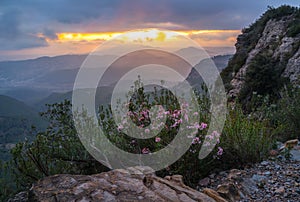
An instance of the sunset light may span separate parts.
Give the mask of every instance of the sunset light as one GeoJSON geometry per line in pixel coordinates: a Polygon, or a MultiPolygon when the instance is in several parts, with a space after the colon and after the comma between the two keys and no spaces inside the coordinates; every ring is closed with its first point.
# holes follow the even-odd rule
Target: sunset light
{"type": "Polygon", "coordinates": [[[56,34],[57,36],[57,40],[62,41],[86,41],[103,40],[108,40],[112,38],[121,34],[121,32],[103,32],[99,33],[60,33],[56,34]]]}
{"type": "MultiPolygon", "coordinates": [[[[212,38],[217,35],[220,37],[224,36],[231,35],[235,38],[237,34],[239,34],[241,30],[188,30],[166,31],[159,30],[152,28],[144,29],[128,32],[123,37],[122,35],[122,40],[127,41],[127,40],[132,41],[157,41],[172,40],[176,39],[176,34],[181,35],[188,36],[192,38],[201,38],[201,36],[205,36],[206,40],[210,36],[212,38]]],[[[125,32],[107,32],[85,33],[73,33],[68,32],[64,33],[56,33],[57,39],[51,41],[68,42],[75,42],[84,41],[88,42],[95,41],[105,41],[113,38],[125,33],[125,32]]]]}
{"type": "Polygon", "coordinates": [[[247,1],[225,0],[221,1],[201,0],[91,0],[87,1],[69,0],[40,1],[36,0],[0,0],[0,201],[153,201],[279,201],[300,202],[300,192],[300,9],[299,0],[268,0],[247,1]]]}

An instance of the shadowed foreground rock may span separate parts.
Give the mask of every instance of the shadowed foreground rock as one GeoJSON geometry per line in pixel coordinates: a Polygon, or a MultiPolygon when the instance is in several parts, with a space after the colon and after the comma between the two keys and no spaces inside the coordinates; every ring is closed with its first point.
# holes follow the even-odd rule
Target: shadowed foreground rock
{"type": "Polygon", "coordinates": [[[31,189],[28,194],[28,201],[45,201],[49,202],[56,201],[117,201],[153,201],[157,202],[164,201],[182,201],[191,202],[195,201],[212,202],[216,200],[183,184],[181,175],[168,176],[163,179],[156,176],[149,167],[132,167],[134,168],[112,170],[108,172],[99,174],[86,176],[82,175],[73,175],[63,174],[47,177],[37,182],[31,189]]]}

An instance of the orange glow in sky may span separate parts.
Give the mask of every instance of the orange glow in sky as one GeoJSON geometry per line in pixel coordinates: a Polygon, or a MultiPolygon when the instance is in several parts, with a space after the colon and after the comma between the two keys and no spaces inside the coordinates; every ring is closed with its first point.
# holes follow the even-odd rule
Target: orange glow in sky
{"type": "Polygon", "coordinates": [[[120,32],[104,32],[100,33],[58,33],[57,36],[57,40],[62,41],[86,41],[103,40],[108,40],[112,38],[121,34],[123,34],[120,32]]]}
{"type": "Polygon", "coordinates": [[[77,33],[68,32],[56,33],[56,39],[51,39],[41,33],[36,36],[43,38],[47,41],[48,45],[43,47],[39,47],[22,50],[18,50],[6,51],[5,53],[9,55],[24,55],[24,58],[28,58],[47,55],[49,56],[69,54],[88,54],[104,42],[116,37],[124,41],[128,40],[133,41],[147,45],[155,45],[160,43],[161,41],[168,40],[169,44],[177,44],[176,36],[181,34],[189,37],[203,47],[234,47],[237,36],[242,32],[239,30],[182,30],[172,31],[165,31],[154,29],[143,29],[139,31],[143,34],[136,35],[136,32],[127,32],[123,31],[109,32],[81,33],[77,32],[77,33]]]}
{"type": "MultiPolygon", "coordinates": [[[[88,42],[95,41],[106,41],[122,34],[126,32],[100,32],[96,33],[57,33],[57,38],[53,41],[66,42],[75,42],[84,41],[88,42]]],[[[206,41],[207,44],[200,44],[206,46],[210,46],[209,42],[214,40],[218,39],[223,36],[225,40],[223,42],[231,37],[237,38],[236,37],[240,32],[240,30],[184,30],[180,31],[174,31],[185,36],[188,36],[194,39],[199,39],[203,38],[203,43],[206,41]]],[[[135,40],[148,41],[152,40],[161,41],[166,39],[170,39],[174,36],[173,32],[168,31],[164,31],[152,29],[145,29],[140,31],[143,32],[142,38],[141,35],[137,36],[133,33],[129,32],[122,38],[124,41],[129,40],[135,40]]],[[[214,45],[225,46],[228,44],[214,44],[214,45]]],[[[234,45],[233,43],[229,45],[234,45]]],[[[200,40],[195,40],[198,41],[200,40]]]]}

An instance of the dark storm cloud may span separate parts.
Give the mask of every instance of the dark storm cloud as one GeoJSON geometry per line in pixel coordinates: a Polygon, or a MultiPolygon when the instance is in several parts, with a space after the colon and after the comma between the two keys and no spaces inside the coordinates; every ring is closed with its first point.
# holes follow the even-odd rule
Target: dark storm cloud
{"type": "Polygon", "coordinates": [[[10,10],[3,13],[1,13],[0,18],[0,38],[7,39],[13,39],[17,37],[17,36],[21,34],[21,32],[19,28],[20,21],[19,20],[19,15],[17,11],[15,10],[10,10]]]}
{"type": "Polygon", "coordinates": [[[0,50],[11,50],[29,48],[45,46],[47,45],[45,39],[34,35],[35,34],[28,33],[23,30],[22,29],[22,18],[19,9],[12,9],[10,8],[8,9],[0,12],[0,50]]]}
{"type": "Polygon", "coordinates": [[[114,31],[132,29],[150,26],[154,27],[155,23],[166,28],[178,27],[178,29],[240,29],[246,26],[255,20],[266,10],[268,5],[276,7],[283,4],[299,5],[299,0],[258,0],[252,1],[230,0],[85,0],[28,0],[24,1],[12,0],[0,0],[0,42],[2,47],[9,47],[9,44],[4,45],[6,39],[17,39],[12,41],[11,48],[43,46],[47,44],[44,38],[37,37],[39,33],[51,39],[56,39],[56,32],[81,32],[114,31]],[[25,41],[18,46],[19,41],[25,41]]]}
{"type": "Polygon", "coordinates": [[[119,1],[115,0],[89,0],[85,1],[79,0],[58,0],[46,1],[40,0],[42,1],[31,1],[28,6],[28,2],[23,2],[29,7],[33,7],[37,8],[42,15],[47,18],[60,22],[68,24],[71,23],[79,23],[91,19],[102,17],[109,20],[115,8],[119,5],[119,1]]]}
{"type": "Polygon", "coordinates": [[[42,32],[45,37],[53,40],[58,38],[57,37],[57,36],[55,31],[48,28],[45,28],[43,32],[42,32]]]}
{"type": "Polygon", "coordinates": [[[0,38],[0,50],[17,50],[29,48],[43,47],[48,46],[48,45],[45,39],[41,37],[38,37],[30,35],[23,35],[13,40],[7,40],[0,38]]]}
{"type": "Polygon", "coordinates": [[[287,4],[299,6],[300,5],[299,0],[256,0],[252,1],[226,0],[162,0],[158,1],[148,0],[131,0],[129,1],[122,1],[123,3],[119,5],[119,16],[122,17],[121,22],[127,26],[134,25],[142,22],[146,23],[153,22],[159,23],[160,22],[169,22],[180,25],[184,25],[188,29],[241,29],[251,23],[256,19],[267,9],[268,5],[276,7],[283,4],[287,4]]]}

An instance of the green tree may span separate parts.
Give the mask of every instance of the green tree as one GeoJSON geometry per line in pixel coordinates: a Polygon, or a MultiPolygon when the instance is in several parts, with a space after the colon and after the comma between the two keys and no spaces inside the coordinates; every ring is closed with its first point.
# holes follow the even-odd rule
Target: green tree
{"type": "Polygon", "coordinates": [[[11,165],[12,171],[15,177],[16,183],[19,188],[27,188],[31,186],[31,183],[43,177],[60,173],[81,174],[88,174],[99,173],[108,169],[94,159],[85,149],[79,140],[73,123],[71,109],[71,102],[66,100],[64,102],[50,105],[48,105],[48,110],[41,115],[49,120],[49,125],[45,131],[40,132],[36,132],[36,139],[32,142],[27,141],[19,143],[11,151],[12,156],[11,165]]]}

